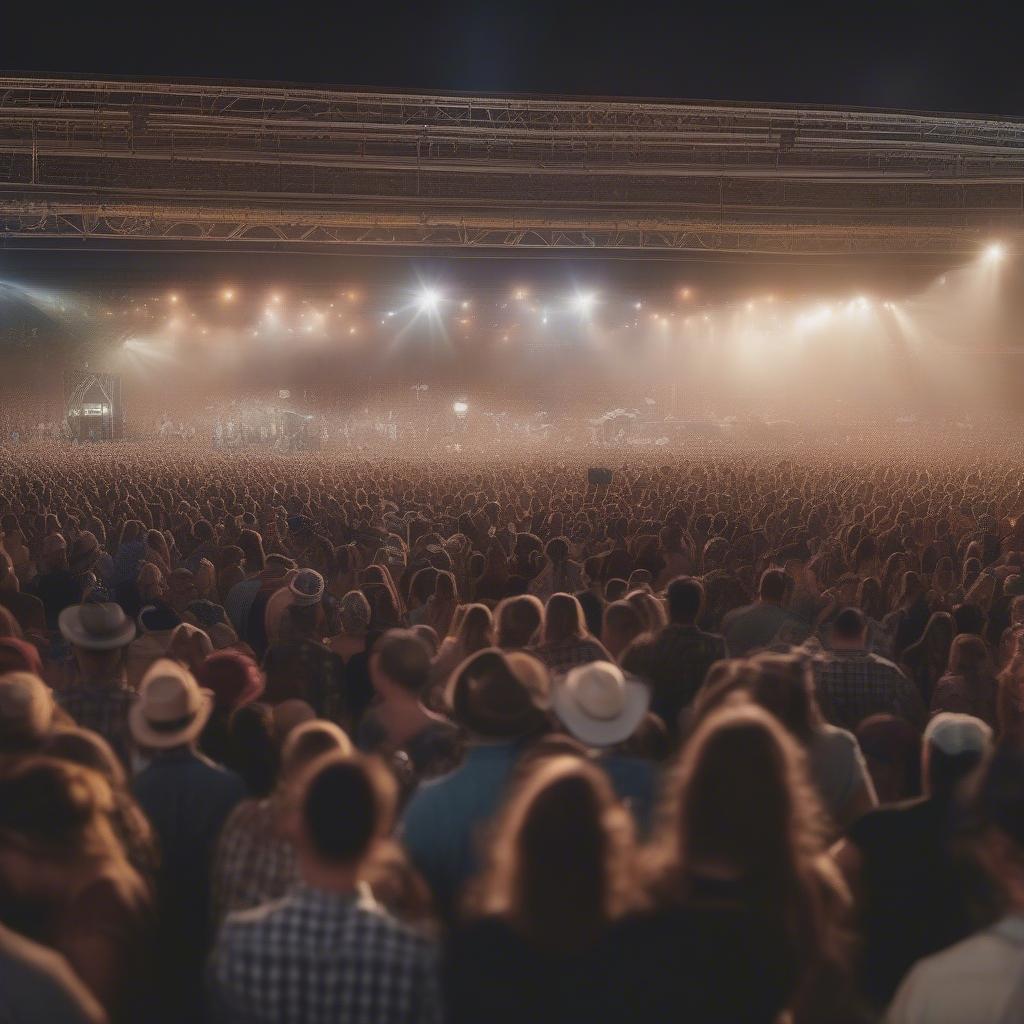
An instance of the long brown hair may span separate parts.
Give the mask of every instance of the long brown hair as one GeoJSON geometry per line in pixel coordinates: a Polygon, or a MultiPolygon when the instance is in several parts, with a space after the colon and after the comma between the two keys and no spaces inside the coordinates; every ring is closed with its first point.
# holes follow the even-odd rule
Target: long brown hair
{"type": "Polygon", "coordinates": [[[578,600],[572,595],[564,593],[556,593],[549,598],[545,607],[543,626],[543,642],[549,644],[586,636],[587,632],[582,608],[578,600]]]}
{"type": "Polygon", "coordinates": [[[489,865],[470,901],[470,912],[502,916],[532,944],[548,952],[572,953],[589,947],[609,923],[636,905],[633,826],[628,813],[617,800],[604,773],[579,757],[563,755],[539,761],[516,789],[494,834],[489,865]]]}
{"type": "Polygon", "coordinates": [[[694,897],[695,882],[704,874],[725,872],[737,882],[751,909],[776,920],[791,942],[799,963],[810,969],[826,960],[840,959],[833,916],[843,894],[839,882],[825,872],[823,814],[806,775],[803,756],[796,742],[773,716],[761,708],[745,702],[712,713],[698,727],[683,752],[675,777],[668,787],[660,828],[651,849],[651,891],[661,903],[686,904],[694,897]]]}

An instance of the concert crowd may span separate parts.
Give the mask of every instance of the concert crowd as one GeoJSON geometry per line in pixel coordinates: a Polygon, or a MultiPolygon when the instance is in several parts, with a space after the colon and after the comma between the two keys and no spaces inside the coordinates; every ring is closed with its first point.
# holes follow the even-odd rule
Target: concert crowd
{"type": "Polygon", "coordinates": [[[0,1021],[253,1023],[672,1021],[702,1024],[982,1024],[1024,1020],[1024,478],[1018,453],[944,434],[911,446],[882,433],[851,446],[808,438],[757,447],[602,451],[609,473],[588,473],[590,454],[515,450],[291,454],[199,446],[25,444],[0,451],[0,1021]]]}

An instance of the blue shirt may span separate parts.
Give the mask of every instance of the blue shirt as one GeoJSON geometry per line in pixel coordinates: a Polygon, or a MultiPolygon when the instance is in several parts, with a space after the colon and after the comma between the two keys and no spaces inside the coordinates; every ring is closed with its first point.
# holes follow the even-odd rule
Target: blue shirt
{"type": "Polygon", "coordinates": [[[499,807],[510,775],[519,754],[518,742],[502,742],[470,747],[461,766],[448,774],[422,784],[410,800],[402,820],[402,839],[413,863],[427,881],[443,911],[451,910],[464,883],[474,874],[478,864],[478,835],[480,828],[499,807]]]}
{"type": "Polygon", "coordinates": [[[652,822],[657,791],[657,766],[651,761],[610,753],[599,756],[596,763],[606,773],[616,794],[631,812],[640,835],[644,836],[649,833],[652,822]]]}

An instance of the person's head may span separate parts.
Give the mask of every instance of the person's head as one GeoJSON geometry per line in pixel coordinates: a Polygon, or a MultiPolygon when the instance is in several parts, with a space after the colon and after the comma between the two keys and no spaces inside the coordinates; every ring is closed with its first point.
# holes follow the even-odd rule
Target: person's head
{"type": "Polygon", "coordinates": [[[764,652],[738,663],[730,663],[731,670],[716,680],[710,681],[699,691],[694,710],[696,721],[701,720],[723,706],[737,693],[743,693],[774,716],[803,747],[809,747],[823,721],[817,701],[811,663],[798,655],[764,652]]]}
{"type": "Polygon", "coordinates": [[[943,712],[933,717],[925,730],[922,743],[922,776],[925,789],[932,797],[949,798],[960,784],[978,767],[990,749],[992,732],[987,724],[969,715],[943,712]]]}
{"type": "Polygon", "coordinates": [[[610,603],[621,600],[624,598],[628,590],[627,580],[616,577],[607,581],[605,585],[605,600],[610,603]]]}
{"type": "Polygon", "coordinates": [[[564,537],[555,537],[547,543],[544,549],[544,553],[551,564],[556,566],[560,566],[568,559],[570,548],[569,541],[564,537]]]}
{"type": "Polygon", "coordinates": [[[479,912],[502,917],[534,946],[557,953],[574,953],[590,947],[609,923],[629,909],[635,898],[633,833],[630,817],[616,798],[603,771],[577,757],[562,755],[537,761],[516,788],[499,823],[492,844],[489,869],[484,873],[476,903],[479,912]]]}
{"type": "Polygon", "coordinates": [[[862,579],[858,587],[856,598],[856,604],[868,619],[880,622],[886,613],[884,589],[878,578],[873,576],[869,576],[862,579]]]}
{"type": "Polygon", "coordinates": [[[339,614],[342,630],[346,635],[361,636],[367,632],[371,617],[371,607],[366,597],[360,590],[352,590],[344,595],[339,604],[339,614]]]}
{"type": "Polygon", "coordinates": [[[429,649],[420,637],[407,629],[393,629],[385,633],[375,644],[369,659],[370,676],[375,690],[385,700],[408,698],[420,699],[427,687],[430,675],[431,657],[429,649]]]}
{"type": "Polygon", "coordinates": [[[859,608],[848,607],[839,612],[833,623],[832,632],[832,643],[834,648],[838,650],[847,649],[858,649],[864,647],[866,639],[866,623],[863,612],[859,608]]]}
{"type": "Polygon", "coordinates": [[[979,861],[998,888],[1007,905],[1018,913],[1024,903],[1024,780],[1024,757],[1019,748],[1003,745],[993,755],[968,795],[968,805],[974,836],[974,849],[979,861]]]}
{"type": "Polygon", "coordinates": [[[785,598],[788,586],[786,574],[782,570],[768,569],[760,576],[758,595],[761,602],[772,604],[781,604],[785,598]]]}
{"type": "Polygon", "coordinates": [[[524,594],[503,599],[498,605],[495,613],[497,646],[503,649],[519,649],[527,647],[533,643],[544,616],[544,607],[536,596],[524,594]]]}
{"type": "Polygon", "coordinates": [[[876,714],[865,719],[857,726],[856,735],[880,804],[885,805],[918,796],[921,791],[921,733],[902,717],[889,714],[876,714]]]}
{"type": "Polygon", "coordinates": [[[135,626],[119,605],[111,603],[73,605],[60,613],[58,623],[62,636],[70,643],[83,680],[87,682],[108,682],[120,678],[123,673],[125,648],[135,637],[135,626]]]}
{"type": "Polygon", "coordinates": [[[433,597],[437,601],[448,603],[454,602],[458,600],[458,595],[456,582],[454,574],[446,571],[438,572],[434,585],[433,597]]]}
{"type": "Polygon", "coordinates": [[[672,579],[666,590],[669,618],[673,624],[691,625],[696,622],[704,606],[704,589],[701,581],[693,577],[683,576],[672,579]]]}
{"type": "Polygon", "coordinates": [[[279,747],[277,743],[274,712],[269,705],[256,702],[248,702],[234,709],[228,720],[227,739],[227,762],[241,777],[249,794],[258,799],[269,794],[273,788],[277,778],[279,764],[279,747]]]}
{"type": "Polygon", "coordinates": [[[823,932],[816,864],[822,850],[821,811],[805,773],[803,756],[796,742],[769,712],[748,703],[719,710],[700,724],[683,751],[677,772],[668,787],[665,811],[653,858],[659,866],[656,883],[666,901],[685,902],[697,877],[704,874],[734,878],[750,893],[753,903],[783,917],[793,928],[799,943],[812,953],[823,932]]]}
{"type": "Polygon", "coordinates": [[[25,637],[23,631],[15,616],[6,608],[0,606],[0,638],[8,638],[21,640],[25,637]]]}
{"type": "Polygon", "coordinates": [[[614,658],[618,658],[634,639],[645,631],[645,622],[639,611],[628,601],[621,600],[605,606],[601,639],[605,647],[614,658]]]}
{"type": "Polygon", "coordinates": [[[466,656],[485,647],[491,646],[493,642],[493,617],[489,608],[485,605],[477,603],[466,606],[457,633],[457,639],[461,653],[466,656]]]}
{"type": "Polygon", "coordinates": [[[653,633],[659,633],[668,622],[662,602],[648,590],[631,590],[623,599],[634,606],[644,620],[645,629],[653,633]]]}
{"type": "Polygon", "coordinates": [[[15,636],[0,636],[0,676],[8,672],[18,671],[33,674],[41,678],[44,674],[43,664],[38,650],[33,644],[26,640],[15,636]]]}
{"type": "Polygon", "coordinates": [[[378,761],[356,755],[327,755],[310,765],[298,787],[295,843],[298,854],[300,871],[307,882],[315,887],[348,891],[354,888],[362,867],[392,828],[396,804],[396,788],[393,778],[378,761]]]}
{"type": "Polygon", "coordinates": [[[5,551],[0,550],[0,591],[17,592],[20,588],[19,580],[14,570],[13,562],[5,551]]]}
{"type": "Polygon", "coordinates": [[[920,642],[932,664],[942,668],[947,660],[954,634],[954,625],[952,616],[945,612],[935,612],[929,619],[920,642]]]}
{"type": "Polygon", "coordinates": [[[47,738],[53,726],[56,710],[53,694],[38,675],[23,671],[8,671],[0,676],[0,756],[10,754],[19,755],[39,748],[47,738]]]}
{"type": "Polygon", "coordinates": [[[248,573],[262,572],[265,567],[265,554],[261,535],[253,529],[242,529],[239,534],[236,541],[237,546],[243,553],[244,567],[248,573]]]}
{"type": "Polygon", "coordinates": [[[281,745],[280,776],[282,784],[291,785],[299,781],[307,768],[316,761],[326,755],[349,756],[355,751],[348,735],[332,721],[312,718],[297,725],[286,735],[281,745]]]}
{"type": "Polygon", "coordinates": [[[557,643],[576,638],[580,638],[586,635],[586,627],[583,612],[578,600],[572,594],[556,593],[549,598],[544,610],[543,643],[557,643]]]}
{"type": "Polygon", "coordinates": [[[972,679],[992,672],[992,661],[985,641],[979,636],[968,634],[959,634],[952,641],[949,651],[948,672],[972,679]]]}
{"type": "Polygon", "coordinates": [[[47,757],[26,757],[15,762],[0,773],[0,882],[4,889],[30,901],[57,901],[74,879],[72,869],[86,859],[117,858],[122,850],[108,822],[114,806],[111,788],[100,774],[69,762],[47,757]]]}
{"type": "Polygon", "coordinates": [[[983,610],[977,605],[968,602],[964,602],[955,606],[952,613],[956,635],[965,634],[982,635],[987,625],[987,619],[983,610]]]}
{"type": "Polygon", "coordinates": [[[547,669],[539,660],[519,651],[507,652],[497,648],[486,648],[468,657],[451,673],[445,691],[445,699],[453,718],[475,737],[486,740],[514,740],[536,737],[549,729],[550,679],[547,669]]]}

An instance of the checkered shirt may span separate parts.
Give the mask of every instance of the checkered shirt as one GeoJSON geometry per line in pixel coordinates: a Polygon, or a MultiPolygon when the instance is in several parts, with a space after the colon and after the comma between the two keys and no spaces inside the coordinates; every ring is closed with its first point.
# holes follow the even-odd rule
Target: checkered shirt
{"type": "Polygon", "coordinates": [[[299,881],[293,845],[280,833],[278,807],[272,799],[244,801],[234,809],[225,824],[217,844],[211,879],[214,921],[218,924],[230,913],[250,909],[282,897],[299,881]]]}
{"type": "Polygon", "coordinates": [[[282,900],[227,917],[210,961],[210,981],[215,1020],[242,1024],[439,1024],[443,1020],[435,952],[429,942],[392,918],[374,902],[365,886],[355,895],[344,896],[300,885],[282,900]]]}
{"type": "Polygon", "coordinates": [[[78,726],[94,731],[107,740],[122,762],[127,765],[130,757],[131,741],[128,723],[128,714],[137,694],[125,683],[120,681],[107,685],[96,686],[77,683],[55,694],[56,700],[62,709],[70,715],[78,726]]]}
{"type": "Polygon", "coordinates": [[[545,664],[553,675],[560,675],[568,672],[571,668],[596,661],[612,661],[611,656],[600,642],[590,637],[572,638],[555,643],[543,644],[526,650],[545,664]]]}
{"type": "Polygon", "coordinates": [[[893,662],[867,650],[843,650],[815,660],[813,664],[819,702],[826,719],[834,725],[853,731],[868,716],[879,713],[893,714],[904,718],[916,725],[924,723],[925,711],[920,693],[893,662]]]}

